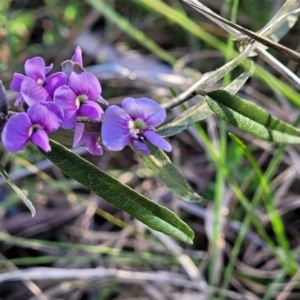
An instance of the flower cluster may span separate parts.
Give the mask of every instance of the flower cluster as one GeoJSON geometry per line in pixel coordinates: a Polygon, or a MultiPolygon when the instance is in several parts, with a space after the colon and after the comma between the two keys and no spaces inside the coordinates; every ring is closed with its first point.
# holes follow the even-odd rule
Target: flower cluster
{"type": "Polygon", "coordinates": [[[155,132],[155,128],[164,122],[167,112],[154,100],[147,98],[134,99],[129,97],[122,101],[121,107],[114,105],[108,107],[104,112],[100,104],[108,106],[108,102],[101,97],[102,88],[98,80],[92,73],[84,71],[82,63],[82,52],[78,45],[71,60],[63,63],[63,71],[48,75],[53,66],[46,66],[44,60],[40,57],[35,57],[26,61],[24,68],[26,74],[15,73],[10,87],[19,93],[15,102],[15,106],[23,104],[25,112],[15,113],[9,118],[4,127],[2,134],[2,143],[8,152],[17,152],[23,149],[29,141],[38,146],[46,152],[51,151],[49,140],[47,133],[56,131],[60,127],[66,129],[75,129],[73,148],[84,144],[89,152],[95,155],[101,155],[103,151],[99,143],[100,135],[100,124],[102,120],[102,127],[101,132],[103,145],[108,149],[114,151],[122,150],[126,145],[130,144],[139,151],[146,155],[150,154],[146,141],[150,142],[156,146],[166,151],[171,151],[171,145],[155,132]],[[78,123],[78,117],[84,117],[95,122],[91,124],[78,123]],[[93,125],[94,130],[89,130],[88,125],[93,125]]]}

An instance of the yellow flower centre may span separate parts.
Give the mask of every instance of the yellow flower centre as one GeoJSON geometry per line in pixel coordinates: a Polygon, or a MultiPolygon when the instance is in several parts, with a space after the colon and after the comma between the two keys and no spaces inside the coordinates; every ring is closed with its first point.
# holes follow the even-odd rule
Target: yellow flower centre
{"type": "Polygon", "coordinates": [[[79,109],[81,105],[82,104],[89,99],[88,98],[86,95],[83,94],[76,97],[76,103],[75,101],[77,109],[79,109]]]}
{"type": "Polygon", "coordinates": [[[138,139],[143,130],[145,130],[147,128],[147,124],[145,123],[143,119],[139,118],[135,119],[137,120],[130,120],[128,123],[129,130],[132,137],[138,139]]]}
{"type": "Polygon", "coordinates": [[[35,131],[39,129],[43,129],[43,127],[41,125],[37,124],[33,125],[29,128],[28,136],[30,137],[35,131]]]}
{"type": "Polygon", "coordinates": [[[44,83],[42,79],[39,78],[37,81],[38,84],[42,86],[43,86],[44,83]]]}

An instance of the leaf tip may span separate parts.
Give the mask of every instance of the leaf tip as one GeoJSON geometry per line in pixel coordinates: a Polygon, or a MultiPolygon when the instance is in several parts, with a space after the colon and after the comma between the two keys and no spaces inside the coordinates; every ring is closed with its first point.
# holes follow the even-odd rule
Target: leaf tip
{"type": "Polygon", "coordinates": [[[36,215],[36,211],[34,207],[33,206],[30,208],[31,216],[32,217],[34,217],[36,215]]]}

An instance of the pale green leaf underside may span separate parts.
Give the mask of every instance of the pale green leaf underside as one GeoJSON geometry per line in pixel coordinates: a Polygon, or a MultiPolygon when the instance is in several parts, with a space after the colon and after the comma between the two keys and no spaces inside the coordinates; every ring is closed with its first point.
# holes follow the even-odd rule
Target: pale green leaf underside
{"type": "Polygon", "coordinates": [[[51,140],[50,142],[52,151],[47,153],[43,152],[45,156],[60,168],[69,176],[85,186],[92,191],[116,207],[128,213],[151,228],[188,243],[192,243],[194,236],[193,231],[180,219],[172,212],[166,208],[150,200],[132,189],[128,186],[123,184],[113,177],[102,171],[87,161],[61,145],[51,140]]]}
{"type": "MultiPolygon", "coordinates": [[[[196,122],[202,121],[214,113],[212,111],[208,106],[206,101],[203,101],[191,107],[182,113],[171,122],[159,128],[157,131],[160,135],[167,137],[172,136],[181,132],[191,126],[196,122]]],[[[224,88],[226,90],[232,94],[236,94],[245,83],[251,74],[251,71],[246,71],[241,74],[234,80],[224,88]]]]}
{"type": "Polygon", "coordinates": [[[183,131],[190,126],[191,126],[196,122],[206,119],[209,116],[213,114],[213,113],[205,101],[203,101],[193,106],[185,111],[169,123],[159,128],[157,131],[160,135],[167,137],[172,136],[179,133],[183,131]]]}
{"type": "Polygon", "coordinates": [[[34,217],[36,213],[36,211],[32,203],[14,183],[9,176],[1,164],[0,165],[0,172],[6,181],[12,188],[16,193],[19,198],[21,199],[31,212],[31,216],[34,217]]]}
{"type": "Polygon", "coordinates": [[[234,96],[223,90],[218,90],[207,93],[206,100],[210,108],[217,116],[231,124],[262,139],[272,142],[285,143],[300,143],[300,130],[293,126],[278,119],[267,112],[267,111],[250,101],[234,96]]]}
{"type": "Polygon", "coordinates": [[[202,200],[201,196],[194,192],[185,179],[179,171],[170,160],[168,156],[160,149],[148,143],[150,149],[151,155],[149,156],[144,155],[138,152],[137,153],[144,162],[147,167],[152,170],[155,175],[159,177],[164,184],[169,188],[178,196],[184,200],[194,202],[198,202],[202,200]]]}

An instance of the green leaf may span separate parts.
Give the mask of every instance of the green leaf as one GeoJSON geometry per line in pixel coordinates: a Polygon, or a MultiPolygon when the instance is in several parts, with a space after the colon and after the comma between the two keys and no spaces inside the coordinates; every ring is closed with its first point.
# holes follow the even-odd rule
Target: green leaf
{"type": "Polygon", "coordinates": [[[36,211],[32,203],[14,183],[9,176],[1,164],[0,165],[0,172],[6,181],[12,188],[16,193],[19,198],[21,199],[31,212],[31,216],[34,217],[36,213],[36,211]]]}
{"type": "Polygon", "coordinates": [[[283,5],[266,25],[256,33],[260,34],[263,31],[263,35],[277,42],[295,25],[299,17],[299,12],[300,4],[298,0],[286,0],[283,5]],[[296,11],[297,9],[297,13],[295,13],[296,11]]]}
{"type": "MultiPolygon", "coordinates": [[[[300,62],[300,54],[297,52],[273,41],[265,37],[245,28],[239,25],[229,21],[212,12],[207,10],[207,9],[202,7],[198,4],[190,0],[182,0],[186,3],[197,10],[206,15],[210,16],[223,23],[239,31],[247,36],[252,38],[256,41],[264,45],[273,49],[285,57],[299,64],[300,62]]],[[[263,29],[266,30],[266,28],[263,29]]],[[[259,33],[262,34],[262,32],[259,33]]]]}
{"type": "MultiPolygon", "coordinates": [[[[212,110],[208,106],[207,102],[203,101],[191,107],[182,113],[171,122],[159,128],[157,131],[159,134],[166,137],[175,135],[183,131],[187,128],[195,123],[205,119],[209,116],[213,114],[212,110]]],[[[244,84],[252,73],[252,70],[246,71],[241,74],[234,80],[224,88],[224,89],[233,94],[237,93],[244,84]]]]}
{"type": "Polygon", "coordinates": [[[206,94],[206,100],[210,108],[217,116],[231,124],[262,139],[272,142],[285,143],[300,143],[300,130],[293,126],[278,119],[270,114],[264,109],[249,101],[230,94],[223,90],[216,90],[206,94]]]}
{"type": "Polygon", "coordinates": [[[202,200],[202,197],[195,193],[182,175],[170,160],[168,156],[165,153],[165,152],[149,143],[148,144],[151,154],[150,156],[144,155],[137,151],[136,152],[143,161],[148,168],[152,170],[155,175],[159,177],[164,184],[169,188],[178,196],[183,199],[187,201],[198,202],[202,200]]]}
{"type": "Polygon", "coordinates": [[[241,88],[244,85],[248,79],[253,73],[253,63],[249,71],[246,71],[241,74],[225,87],[224,90],[231,94],[235,95],[241,88]]]}
{"type": "Polygon", "coordinates": [[[66,174],[85,186],[96,194],[104,199],[116,207],[128,213],[151,228],[188,243],[192,243],[194,236],[193,231],[180,219],[172,212],[166,208],[156,203],[141,195],[126,185],[102,171],[92,164],[61,145],[54,141],[50,140],[52,151],[47,153],[43,152],[44,155],[61,169],[66,174]]]}
{"type": "Polygon", "coordinates": [[[193,106],[185,111],[169,123],[159,128],[157,131],[160,135],[165,136],[165,137],[172,136],[183,131],[190,126],[191,126],[196,122],[206,119],[209,116],[213,114],[213,113],[205,101],[203,101],[193,106]]]}

